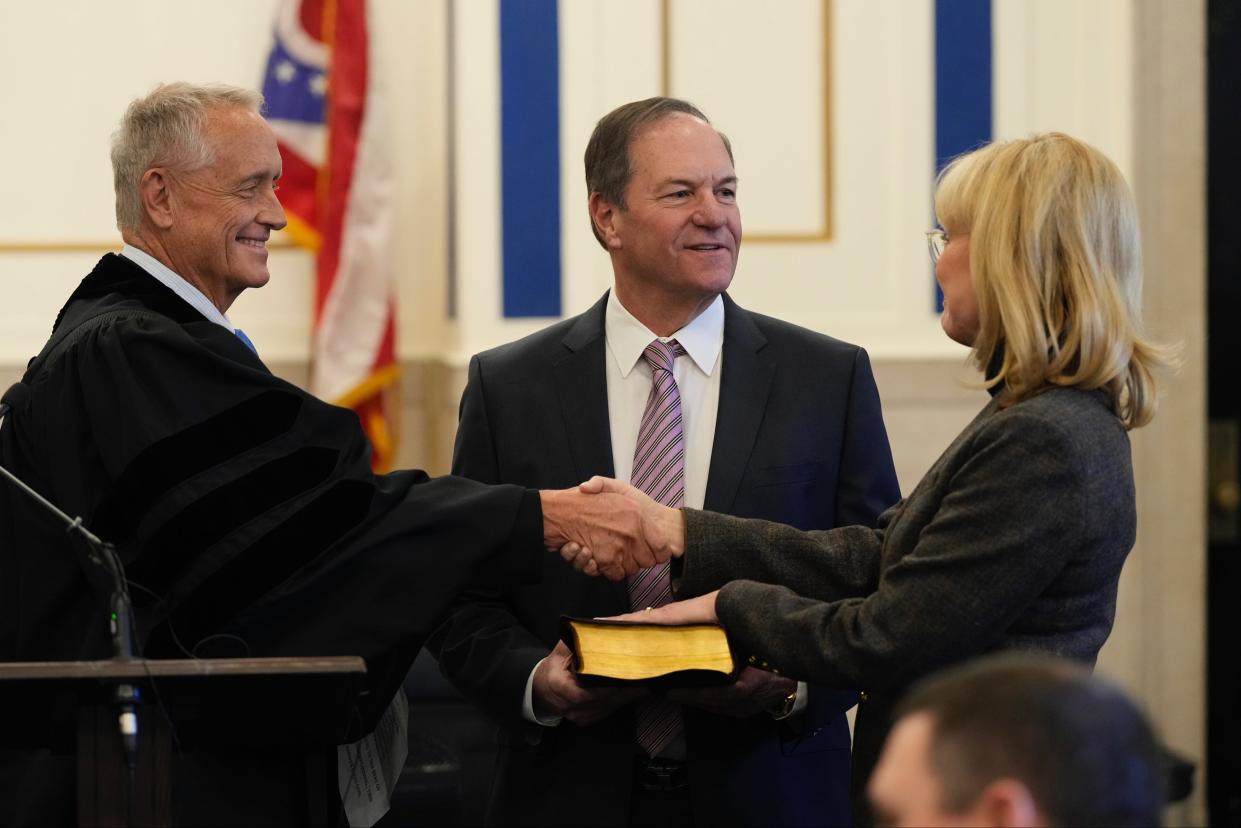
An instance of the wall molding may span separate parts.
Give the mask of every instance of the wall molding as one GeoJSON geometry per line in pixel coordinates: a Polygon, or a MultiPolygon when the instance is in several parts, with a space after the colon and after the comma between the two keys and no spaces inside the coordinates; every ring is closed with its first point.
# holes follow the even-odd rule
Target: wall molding
{"type": "MultiPolygon", "coordinates": [[[[832,15],[831,0],[820,0],[821,29],[820,54],[820,77],[822,86],[821,115],[822,140],[821,144],[822,176],[821,189],[823,220],[820,228],[812,232],[747,232],[744,238],[745,244],[773,244],[824,243],[833,240],[832,99],[832,15]]],[[[673,48],[673,0],[660,0],[660,65],[659,70],[661,94],[666,97],[674,95],[672,72],[673,48]]]]}

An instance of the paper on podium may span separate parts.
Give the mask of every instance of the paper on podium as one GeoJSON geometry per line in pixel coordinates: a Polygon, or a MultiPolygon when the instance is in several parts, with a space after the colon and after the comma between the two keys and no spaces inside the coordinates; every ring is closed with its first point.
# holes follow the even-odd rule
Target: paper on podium
{"type": "Polygon", "coordinates": [[[408,703],[403,691],[398,691],[372,733],[357,742],[338,746],[338,781],[341,798],[349,825],[353,828],[370,828],[389,810],[392,793],[399,778],[408,753],[408,703]]]}

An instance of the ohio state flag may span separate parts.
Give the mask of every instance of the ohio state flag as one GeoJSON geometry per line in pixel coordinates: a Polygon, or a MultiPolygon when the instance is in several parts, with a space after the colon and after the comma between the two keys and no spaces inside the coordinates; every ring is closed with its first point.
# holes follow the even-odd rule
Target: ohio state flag
{"type": "Polygon", "coordinates": [[[374,468],[387,471],[395,452],[395,417],[389,417],[389,395],[393,413],[399,369],[395,356],[394,276],[390,250],[394,182],[384,101],[374,93],[369,64],[366,0],[282,0],[277,13],[275,37],[263,84],[269,122],[276,132],[284,166],[278,194],[289,218],[288,232],[297,243],[317,252],[311,391],[319,397],[357,411],[374,448],[374,468]]]}

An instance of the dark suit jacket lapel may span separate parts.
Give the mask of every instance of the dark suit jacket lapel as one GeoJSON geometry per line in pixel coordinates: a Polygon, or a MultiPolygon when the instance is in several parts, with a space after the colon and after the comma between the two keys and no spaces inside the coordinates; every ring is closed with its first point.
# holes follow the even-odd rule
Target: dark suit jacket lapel
{"type": "Polygon", "coordinates": [[[604,330],[604,316],[607,294],[579,318],[562,340],[565,350],[562,356],[555,359],[552,366],[564,424],[579,481],[596,474],[614,475],[610,434],[605,367],[606,352],[604,330]]]}
{"type": "MultiPolygon", "coordinates": [[[[607,358],[604,321],[608,293],[578,319],[562,341],[566,353],[554,361],[552,366],[565,430],[571,449],[577,480],[583,481],[596,474],[614,476],[605,364],[607,358]]],[[[629,608],[626,581],[603,584],[611,597],[611,607],[603,611],[623,610],[629,608]]]]}
{"type": "Polygon", "coordinates": [[[763,416],[775,371],[775,364],[762,353],[767,341],[746,311],[740,308],[725,293],[723,297],[725,309],[722,374],[715,432],[704,508],[711,511],[730,512],[742,477],[749,461],[763,416]]]}

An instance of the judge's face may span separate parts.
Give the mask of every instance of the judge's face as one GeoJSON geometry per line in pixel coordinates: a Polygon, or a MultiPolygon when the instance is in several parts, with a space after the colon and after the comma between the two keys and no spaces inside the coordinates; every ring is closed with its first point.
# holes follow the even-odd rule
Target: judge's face
{"type": "Polygon", "coordinates": [[[936,278],[943,292],[944,306],[941,318],[941,326],[949,338],[963,345],[972,346],[979,332],[978,305],[970,269],[970,244],[968,232],[956,232],[950,229],[947,233],[947,243],[936,264],[935,271],[936,278]]]}
{"type": "Polygon", "coordinates": [[[264,286],[269,279],[267,242],[272,231],[285,227],[286,218],[275,192],[282,165],[273,131],[259,115],[241,107],[210,112],[205,138],[211,151],[211,164],[193,171],[169,170],[172,220],[164,239],[172,270],[198,288],[223,311],[244,289],[264,286]]]}
{"type": "Polygon", "coordinates": [[[723,141],[712,126],[690,115],[678,112],[642,129],[630,144],[630,158],[633,174],[626,188],[626,208],[611,210],[610,232],[604,230],[621,297],[640,295],[643,302],[706,303],[728,288],[735,270],[742,231],[736,193],[737,177],[723,141]]]}

